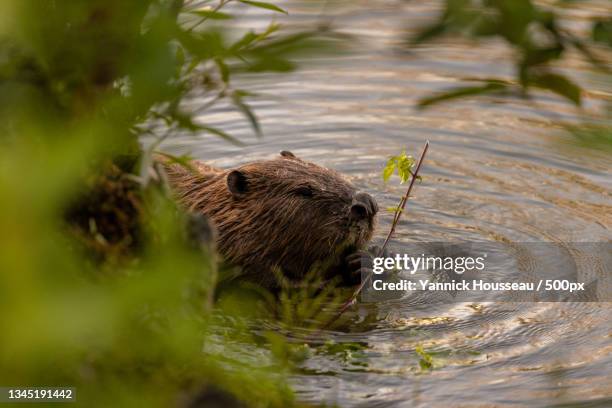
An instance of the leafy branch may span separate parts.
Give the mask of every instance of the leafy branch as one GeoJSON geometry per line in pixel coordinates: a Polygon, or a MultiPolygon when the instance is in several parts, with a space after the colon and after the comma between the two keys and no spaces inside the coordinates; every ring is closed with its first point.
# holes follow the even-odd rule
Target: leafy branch
{"type": "MultiPolygon", "coordinates": [[[[429,141],[427,141],[424,147],[414,172],[410,171],[411,165],[408,171],[412,176],[410,183],[405,194],[402,197],[398,206],[394,214],[394,218],[389,232],[381,248],[380,254],[384,253],[390,239],[395,231],[397,225],[406,205],[415,182],[415,180],[419,178],[419,172],[425,156],[429,147],[429,141]]],[[[414,165],[414,160],[410,158],[406,158],[403,163],[412,161],[414,165]]],[[[371,273],[366,280],[366,283],[371,277],[371,273]]],[[[364,284],[362,281],[360,292],[364,284]]],[[[398,165],[398,172],[400,171],[400,167],[398,165]]]]}
{"type": "Polygon", "coordinates": [[[394,173],[396,171],[401,180],[402,184],[409,180],[411,174],[412,174],[411,170],[415,163],[413,156],[407,156],[404,149],[399,155],[390,157],[383,171],[383,179],[386,183],[394,173]]]}
{"type": "Polygon", "coordinates": [[[584,55],[595,68],[608,74],[612,72],[604,57],[598,56],[598,51],[604,52],[603,46],[612,47],[612,20],[608,19],[596,21],[592,24],[590,36],[582,37],[562,27],[561,18],[556,14],[554,9],[542,6],[531,0],[494,0],[481,2],[477,0],[445,0],[443,11],[435,23],[423,28],[408,40],[409,46],[415,46],[450,35],[478,39],[498,38],[514,50],[514,62],[517,80],[511,82],[499,78],[479,80],[485,84],[478,86],[462,86],[438,93],[420,100],[417,107],[422,108],[445,101],[466,97],[491,94],[512,95],[527,99],[531,88],[540,88],[554,93],[578,106],[582,106],[582,88],[552,67],[563,60],[572,48],[584,55]]]}
{"type": "MultiPolygon", "coordinates": [[[[387,163],[383,172],[383,179],[387,181],[396,169],[403,183],[408,180],[408,175],[411,175],[410,182],[405,194],[402,197],[398,206],[395,210],[394,217],[390,230],[377,256],[382,255],[385,251],[389,241],[393,234],[404,210],[415,182],[419,178],[419,172],[424,159],[429,147],[429,141],[427,141],[415,168],[414,172],[411,170],[414,165],[414,160],[411,156],[407,156],[403,150],[400,155],[391,157],[387,163]]],[[[335,317],[323,326],[323,330],[339,318],[355,301],[365,286],[372,278],[373,271],[370,271],[367,276],[354,291],[350,297],[341,307],[335,317]]]]}

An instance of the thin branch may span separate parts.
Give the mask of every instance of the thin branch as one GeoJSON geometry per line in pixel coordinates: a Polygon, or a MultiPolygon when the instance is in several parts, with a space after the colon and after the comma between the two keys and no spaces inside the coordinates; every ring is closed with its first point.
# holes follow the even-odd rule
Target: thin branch
{"type": "MultiPolygon", "coordinates": [[[[379,256],[383,254],[387,246],[390,239],[395,231],[397,225],[405,207],[416,180],[425,156],[429,147],[429,141],[427,141],[421,154],[414,173],[411,173],[412,177],[406,193],[401,199],[399,205],[394,213],[394,217],[391,228],[382,246],[378,255],[379,256]]],[[[367,283],[371,280],[374,271],[370,271],[368,275],[356,289],[348,300],[344,303],[335,317],[322,327],[322,330],[328,327],[333,322],[337,320],[355,301],[367,283]]]]}
{"type": "Polygon", "coordinates": [[[391,237],[395,231],[397,225],[405,207],[414,184],[417,178],[424,158],[426,154],[429,147],[429,141],[427,141],[425,145],[422,153],[417,164],[417,166],[412,176],[410,183],[407,190],[405,194],[402,198],[398,207],[395,212],[393,222],[390,230],[384,242],[379,255],[382,255],[391,237]]]}

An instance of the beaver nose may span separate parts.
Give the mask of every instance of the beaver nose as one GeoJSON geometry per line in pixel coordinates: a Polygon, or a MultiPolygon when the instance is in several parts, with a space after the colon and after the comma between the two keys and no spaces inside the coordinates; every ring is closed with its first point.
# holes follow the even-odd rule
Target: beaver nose
{"type": "Polygon", "coordinates": [[[351,204],[350,213],[352,218],[358,220],[364,219],[368,217],[373,217],[377,213],[378,209],[378,205],[373,197],[366,193],[359,193],[354,196],[352,206],[351,204]]]}

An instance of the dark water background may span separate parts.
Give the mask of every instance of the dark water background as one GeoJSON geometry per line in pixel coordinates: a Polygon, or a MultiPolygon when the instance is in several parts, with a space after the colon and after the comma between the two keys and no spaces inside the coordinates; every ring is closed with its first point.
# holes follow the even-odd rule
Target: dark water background
{"type": "MultiPolygon", "coordinates": [[[[278,20],[296,23],[331,21],[340,31],[354,35],[352,51],[306,61],[303,70],[282,76],[244,78],[238,85],[262,95],[251,103],[261,122],[265,137],[256,140],[248,123],[229,106],[219,105],[201,115],[207,124],[221,128],[248,144],[239,148],[210,135],[183,135],[167,141],[165,150],[187,154],[221,167],[272,157],[286,149],[305,159],[343,172],[359,187],[375,196],[383,209],[395,205],[404,188],[395,183],[383,184],[380,174],[387,157],[405,149],[416,156],[427,139],[432,143],[422,174],[425,181],[416,187],[393,244],[438,241],[484,241],[609,242],[612,237],[612,165],[611,153],[577,146],[558,124],[578,119],[578,110],[550,94],[540,93],[532,103],[510,99],[481,98],[451,103],[420,112],[413,107],[419,98],[454,85],[464,78],[501,76],[512,78],[512,66],[507,63],[508,50],[499,42],[473,44],[454,38],[408,51],[401,43],[407,32],[433,20],[440,8],[436,1],[341,1],[338,6],[316,2],[283,4],[291,14],[278,20]]],[[[612,307],[610,303],[463,303],[435,305],[398,299],[374,304],[362,304],[349,311],[351,322],[344,330],[322,332],[322,336],[337,343],[353,342],[360,345],[354,352],[313,353],[290,381],[302,401],[350,406],[612,406],[612,307]],[[416,344],[433,353],[437,369],[424,373],[419,369],[416,344]]],[[[610,79],[594,72],[580,56],[572,56],[561,69],[586,87],[586,111],[596,111],[612,97],[610,79]]],[[[580,9],[560,9],[570,27],[581,30],[592,16],[611,15],[612,3],[605,1],[584,2],[580,9]]],[[[236,25],[247,27],[265,27],[272,14],[252,8],[236,25]]],[[[382,213],[376,240],[382,239],[389,228],[391,214],[382,213]]],[[[194,109],[205,102],[195,97],[194,109]]]]}

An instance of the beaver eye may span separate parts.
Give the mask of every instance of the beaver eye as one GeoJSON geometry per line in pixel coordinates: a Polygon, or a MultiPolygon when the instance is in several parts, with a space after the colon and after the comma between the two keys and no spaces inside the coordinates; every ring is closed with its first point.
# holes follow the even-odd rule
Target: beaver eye
{"type": "Polygon", "coordinates": [[[313,191],[311,187],[306,186],[302,186],[297,188],[293,191],[295,193],[294,194],[302,197],[306,197],[308,198],[313,196],[313,191]]]}

